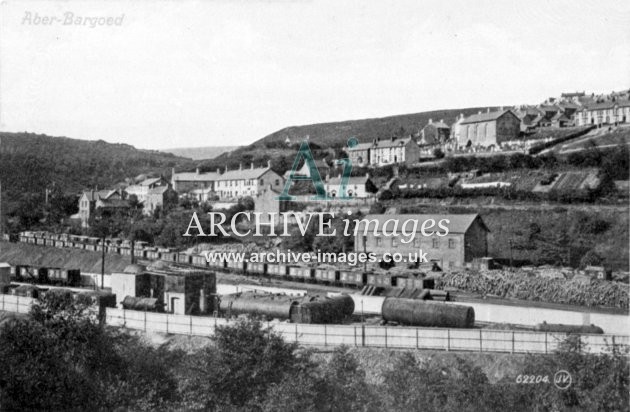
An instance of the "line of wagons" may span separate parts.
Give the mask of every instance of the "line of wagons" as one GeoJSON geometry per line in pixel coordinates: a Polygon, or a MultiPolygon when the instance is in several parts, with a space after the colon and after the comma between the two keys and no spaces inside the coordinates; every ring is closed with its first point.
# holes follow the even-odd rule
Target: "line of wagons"
{"type": "MultiPolygon", "coordinates": [[[[411,272],[407,273],[393,273],[365,272],[360,270],[346,269],[341,269],[329,266],[304,266],[275,263],[238,262],[233,260],[219,259],[220,255],[215,255],[215,259],[207,259],[205,255],[192,255],[171,250],[167,248],[151,247],[145,242],[135,241],[133,256],[141,259],[160,260],[202,268],[206,268],[254,276],[266,276],[280,278],[287,280],[362,288],[366,286],[378,288],[434,289],[434,279],[418,276],[411,272]]],[[[131,255],[130,241],[113,238],[106,239],[104,244],[100,238],[65,234],[53,234],[46,232],[22,232],[19,236],[20,242],[55,247],[71,247],[95,251],[102,251],[105,246],[105,252],[122,255],[131,255]]]]}

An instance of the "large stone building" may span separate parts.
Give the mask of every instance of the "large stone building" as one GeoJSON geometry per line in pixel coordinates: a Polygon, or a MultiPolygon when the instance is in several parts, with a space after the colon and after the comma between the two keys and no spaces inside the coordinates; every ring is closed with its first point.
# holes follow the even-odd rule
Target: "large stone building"
{"type": "MultiPolygon", "coordinates": [[[[381,255],[386,252],[392,253],[399,252],[405,254],[419,251],[426,252],[428,260],[435,262],[445,270],[463,267],[475,258],[484,257],[488,255],[488,247],[487,236],[489,230],[479,215],[475,214],[416,215],[381,215],[366,215],[364,221],[376,221],[368,225],[368,232],[365,236],[365,224],[360,224],[354,243],[356,252],[371,252],[381,255]],[[430,219],[434,220],[435,223],[432,228],[427,227],[427,232],[432,231],[445,232],[437,226],[439,221],[446,219],[450,222],[444,224],[449,229],[447,236],[439,236],[435,233],[430,236],[423,236],[421,229],[422,223],[430,219]],[[402,241],[410,238],[401,234],[403,222],[412,219],[419,221],[413,241],[403,244],[402,241]],[[394,236],[390,235],[393,227],[393,223],[384,226],[387,221],[392,219],[398,221],[398,233],[394,236]],[[378,225],[378,230],[373,229],[377,221],[378,225]],[[389,236],[383,234],[384,228],[389,236]]],[[[409,230],[413,225],[409,224],[405,230],[409,230]]]]}
{"type": "Polygon", "coordinates": [[[457,145],[461,148],[482,148],[499,147],[502,142],[514,140],[519,136],[521,124],[520,119],[510,110],[500,110],[498,111],[481,113],[467,117],[461,122],[460,139],[457,145]]]}

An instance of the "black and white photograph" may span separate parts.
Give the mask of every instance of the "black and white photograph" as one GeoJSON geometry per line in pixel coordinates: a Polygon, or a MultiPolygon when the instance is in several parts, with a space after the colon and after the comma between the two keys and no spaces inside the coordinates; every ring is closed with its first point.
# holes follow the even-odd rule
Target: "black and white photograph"
{"type": "Polygon", "coordinates": [[[623,0],[180,0],[0,0],[0,411],[171,411],[264,412],[355,411],[586,412],[630,411],[630,2],[623,0]]]}

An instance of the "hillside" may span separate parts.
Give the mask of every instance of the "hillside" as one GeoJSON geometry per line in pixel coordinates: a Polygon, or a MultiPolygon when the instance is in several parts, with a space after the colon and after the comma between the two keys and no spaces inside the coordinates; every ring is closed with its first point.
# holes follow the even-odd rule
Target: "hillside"
{"type": "Polygon", "coordinates": [[[341,147],[345,146],[348,138],[355,137],[361,142],[369,142],[376,138],[388,138],[393,135],[414,134],[418,132],[428,123],[429,119],[436,121],[443,119],[446,124],[452,124],[456,119],[458,115],[462,113],[466,116],[476,113],[481,110],[485,111],[487,107],[473,108],[442,110],[377,118],[308,125],[287,127],[262,138],[251,145],[255,147],[263,147],[285,142],[287,137],[294,143],[298,142],[309,136],[310,141],[324,147],[341,147]]]}
{"type": "Polygon", "coordinates": [[[30,194],[42,195],[45,189],[54,187],[66,193],[75,193],[87,187],[96,187],[103,188],[110,187],[126,178],[145,173],[170,173],[171,167],[188,166],[192,160],[156,151],[140,150],[125,144],[112,144],[101,141],[90,141],[25,133],[16,133],[0,132],[0,177],[4,197],[2,202],[11,202],[30,194]]]}
{"type": "MultiPolygon", "coordinates": [[[[286,127],[260,139],[248,146],[244,146],[237,149],[201,163],[201,167],[208,171],[218,167],[238,168],[239,163],[248,164],[253,161],[256,165],[262,165],[267,163],[267,159],[272,159],[272,165],[275,170],[282,172],[289,168],[295,156],[295,145],[308,137],[313,149],[318,146],[322,149],[339,149],[345,147],[348,139],[353,136],[360,142],[370,142],[376,138],[388,138],[393,135],[400,136],[418,133],[430,120],[437,121],[442,120],[447,124],[452,124],[461,113],[466,116],[487,110],[487,107],[479,108],[451,109],[392,116],[386,117],[286,127]],[[287,137],[291,142],[291,148],[286,143],[287,137]]],[[[325,153],[319,153],[320,157],[324,157],[325,153]]],[[[330,152],[331,158],[336,157],[330,152]]]]}
{"type": "Polygon", "coordinates": [[[206,147],[199,147],[179,148],[167,149],[161,150],[162,152],[174,154],[174,155],[192,159],[194,160],[213,159],[222,154],[228,152],[232,151],[238,148],[240,146],[210,146],[206,147]]]}

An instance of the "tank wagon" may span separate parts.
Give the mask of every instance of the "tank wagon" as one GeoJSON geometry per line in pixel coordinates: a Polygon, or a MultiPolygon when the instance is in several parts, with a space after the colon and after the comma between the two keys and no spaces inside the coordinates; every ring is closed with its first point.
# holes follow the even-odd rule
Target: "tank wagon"
{"type": "Polygon", "coordinates": [[[386,298],[383,303],[382,310],[382,316],[385,321],[390,322],[395,322],[403,325],[433,327],[464,328],[472,328],[474,325],[475,313],[473,308],[468,306],[420,300],[399,298],[386,298]]]}
{"type": "Polygon", "coordinates": [[[258,316],[268,319],[275,319],[288,320],[293,323],[308,323],[312,324],[339,323],[354,312],[354,302],[349,296],[345,295],[331,298],[319,296],[307,296],[302,298],[280,294],[262,294],[254,292],[244,292],[235,294],[222,296],[219,301],[218,308],[221,314],[226,316],[249,315],[258,316]]]}
{"type": "Polygon", "coordinates": [[[575,325],[555,324],[551,324],[545,322],[538,324],[534,327],[534,331],[547,332],[557,332],[571,334],[602,334],[604,333],[603,329],[599,327],[592,324],[590,325],[575,325]]]}
{"type": "Polygon", "coordinates": [[[129,296],[125,296],[122,302],[123,309],[131,310],[153,312],[163,312],[164,304],[160,304],[157,298],[135,297],[129,296]]]}

